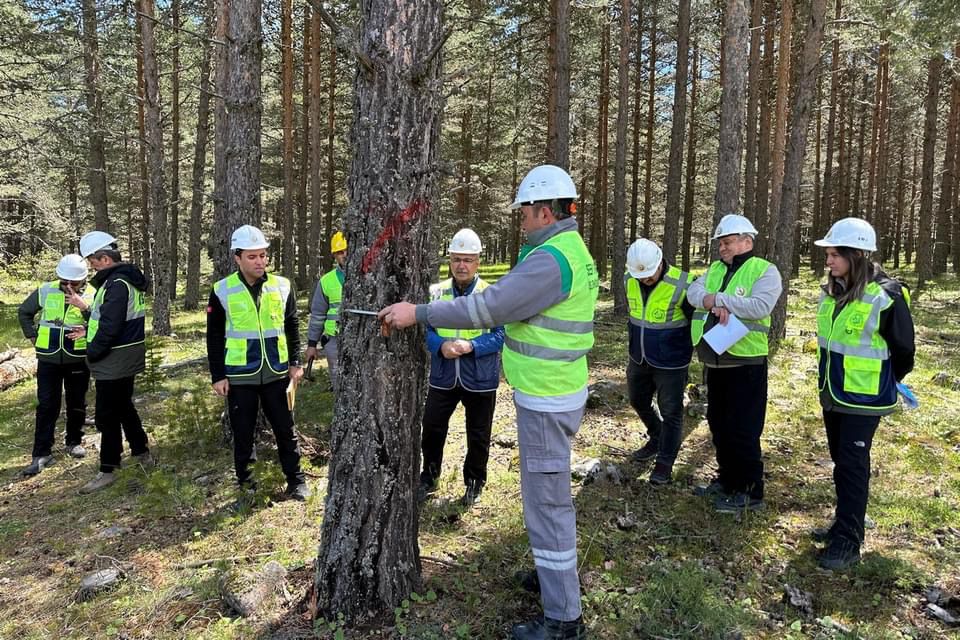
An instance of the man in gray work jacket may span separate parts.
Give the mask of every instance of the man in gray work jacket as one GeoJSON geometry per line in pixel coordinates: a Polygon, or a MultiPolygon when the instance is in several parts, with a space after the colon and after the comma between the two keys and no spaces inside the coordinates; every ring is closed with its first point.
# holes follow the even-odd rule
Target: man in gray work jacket
{"type": "Polygon", "coordinates": [[[453,328],[476,328],[506,325],[502,364],[508,381],[514,388],[520,452],[521,488],[525,522],[540,584],[544,615],[530,622],[514,625],[511,636],[516,640],[579,640],[587,637],[582,620],[577,564],[575,511],[570,490],[570,461],[571,439],[578,431],[586,402],[588,375],[586,356],[593,344],[593,319],[599,284],[595,265],[578,232],[573,201],[577,196],[573,181],[562,168],[544,164],[531,170],[520,184],[513,208],[522,210],[521,224],[527,239],[515,268],[481,293],[418,305],[402,302],[387,307],[378,314],[387,325],[400,329],[418,323],[453,328]]]}
{"type": "Polygon", "coordinates": [[[770,315],[782,291],[781,277],[775,265],[753,254],[754,238],[758,232],[747,218],[736,214],[727,214],[718,225],[713,238],[718,240],[720,260],[713,262],[706,273],[691,284],[686,297],[695,308],[691,324],[691,336],[699,357],[705,368],[708,391],[707,417],[715,448],[718,467],[717,478],[708,485],[694,489],[696,494],[711,497],[716,511],[732,513],[763,508],[764,486],[760,439],[764,427],[767,398],[767,370],[768,338],[771,322],[770,315]],[[717,323],[727,324],[732,314],[748,328],[748,333],[723,353],[717,354],[702,337],[717,323]]]}

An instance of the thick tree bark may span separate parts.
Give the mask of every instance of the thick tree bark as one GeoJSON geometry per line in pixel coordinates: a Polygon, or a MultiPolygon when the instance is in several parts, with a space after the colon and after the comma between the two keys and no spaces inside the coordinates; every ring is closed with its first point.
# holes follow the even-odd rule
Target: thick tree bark
{"type": "Polygon", "coordinates": [[[683,218],[683,231],[681,249],[681,268],[688,271],[690,267],[692,233],[697,167],[696,140],[696,117],[698,93],[699,69],[699,52],[696,40],[693,45],[693,52],[691,66],[691,89],[689,129],[687,144],[686,177],[683,218]]]}
{"type": "Polygon", "coordinates": [[[152,325],[154,335],[170,335],[170,285],[169,238],[167,224],[167,198],[164,175],[163,140],[161,122],[159,88],[159,72],[154,34],[155,14],[154,0],[139,0],[139,10],[142,15],[140,23],[143,54],[144,103],[147,156],[148,160],[147,204],[151,222],[151,232],[148,243],[152,245],[152,262],[147,265],[151,276],[153,290],[152,325]]]}
{"type": "Polygon", "coordinates": [[[85,102],[87,115],[88,159],[87,180],[90,200],[94,211],[94,223],[97,230],[109,230],[108,203],[103,116],[103,93],[101,88],[97,4],[94,0],[82,0],[81,10],[83,51],[85,74],[85,102]]]}
{"type": "MultiPolygon", "coordinates": [[[[952,210],[954,202],[954,185],[956,177],[956,161],[958,142],[958,130],[960,123],[960,85],[957,81],[958,70],[954,69],[952,75],[948,124],[941,177],[941,184],[936,227],[936,242],[934,250],[934,273],[941,274],[947,271],[947,259],[951,252],[951,215],[956,216],[956,212],[952,210]]],[[[953,237],[953,244],[957,244],[957,238],[953,237]]]]}
{"type": "Polygon", "coordinates": [[[919,224],[917,243],[917,273],[918,277],[917,292],[921,292],[929,279],[933,277],[933,207],[934,173],[939,95],[944,58],[939,52],[930,57],[927,66],[927,92],[924,106],[925,112],[920,197],[919,224]]]}
{"type": "Polygon", "coordinates": [[[652,232],[651,213],[653,185],[652,181],[653,147],[656,110],[656,100],[657,30],[657,9],[655,1],[651,7],[649,38],[650,51],[648,58],[648,99],[646,137],[645,174],[644,206],[643,217],[642,236],[649,239],[652,232]]]}
{"type": "MultiPolygon", "coordinates": [[[[625,231],[627,122],[629,110],[629,64],[631,5],[630,0],[621,0],[621,24],[618,71],[618,107],[616,123],[614,204],[612,273],[611,290],[614,300],[614,314],[624,315],[628,312],[624,279],[619,275],[625,273],[626,245],[625,231]]],[[[690,0],[680,0],[682,5],[690,0]]]]}
{"type": "Polygon", "coordinates": [[[598,267],[598,273],[602,280],[606,275],[606,260],[607,256],[606,237],[606,216],[608,160],[608,127],[609,107],[610,33],[609,23],[606,23],[601,40],[601,67],[600,92],[598,100],[597,141],[597,160],[594,184],[593,204],[589,229],[589,249],[598,267]]]}
{"type": "Polygon", "coordinates": [[[744,195],[743,214],[749,219],[753,220],[755,216],[757,157],[757,115],[762,86],[760,78],[762,72],[760,50],[762,22],[763,18],[763,0],[752,0],[750,40],[750,50],[748,64],[748,77],[747,88],[748,94],[745,126],[746,130],[744,180],[744,195]]]}
{"type": "Polygon", "coordinates": [[[667,180],[666,208],[664,215],[664,231],[662,247],[664,257],[673,265],[679,244],[679,225],[681,214],[680,201],[681,184],[683,169],[683,148],[685,128],[687,72],[688,70],[690,18],[690,0],[679,0],[679,9],[677,19],[677,55],[675,71],[673,114],[667,180]]]}
{"type": "Polygon", "coordinates": [[[570,71],[569,22],[570,0],[551,0],[550,12],[551,16],[550,31],[551,52],[550,59],[550,84],[551,90],[548,102],[548,126],[547,161],[568,170],[570,149],[569,135],[570,71]]]}
{"type": "Polygon", "coordinates": [[[823,237],[827,228],[827,223],[833,216],[834,207],[833,194],[834,179],[833,174],[833,163],[839,87],[840,83],[840,29],[839,22],[842,15],[842,0],[835,0],[835,13],[834,36],[832,46],[830,82],[829,110],[827,127],[825,159],[819,205],[813,223],[811,232],[810,253],[811,268],[818,277],[823,276],[824,264],[823,251],[812,242],[823,237]]]}
{"type": "Polygon", "coordinates": [[[637,18],[635,42],[635,58],[633,115],[632,132],[632,163],[630,217],[630,230],[629,241],[631,245],[637,238],[638,206],[640,162],[640,136],[643,69],[642,64],[642,5],[637,4],[637,18]]]}
{"type": "MultiPolygon", "coordinates": [[[[138,1],[132,4],[136,12],[137,46],[136,52],[137,62],[137,110],[139,142],[138,147],[138,164],[139,174],[138,191],[140,198],[140,250],[139,258],[140,264],[147,268],[151,263],[150,221],[148,195],[147,147],[146,140],[145,109],[144,60],[141,23],[143,19],[140,14],[138,1]]],[[[131,259],[134,257],[131,251],[131,259]]]]}
{"type": "Polygon", "coordinates": [[[724,17],[721,112],[718,148],[718,160],[713,222],[714,228],[722,216],[740,210],[740,169],[743,147],[743,122],[745,107],[745,90],[748,47],[749,17],[745,0],[730,0],[725,4],[724,17]]]}
{"type": "Polygon", "coordinates": [[[887,40],[889,31],[885,30],[881,32],[881,41],[877,63],[873,104],[873,114],[867,183],[865,218],[873,224],[874,198],[874,191],[878,165],[879,141],[882,131],[882,121],[884,117],[885,75],[884,71],[888,56],[889,44],[887,40]]]}
{"type": "MultiPolygon", "coordinates": [[[[522,83],[523,41],[521,23],[517,31],[514,76],[514,117],[513,134],[511,142],[512,165],[511,196],[517,193],[519,177],[519,144],[521,128],[520,124],[521,104],[523,97],[521,89],[522,83]]],[[[515,266],[518,257],[520,246],[520,209],[511,210],[510,217],[511,223],[509,260],[511,267],[515,266]]],[[[581,191],[580,196],[581,202],[585,202],[585,196],[581,191]]]]}
{"type": "Polygon", "coordinates": [[[171,4],[171,21],[174,27],[171,57],[171,148],[170,171],[169,254],[169,292],[171,301],[176,298],[180,257],[179,252],[180,174],[180,154],[181,140],[180,117],[180,54],[181,0],[173,0],[171,4]]]}
{"type": "MultiPolygon", "coordinates": [[[[827,0],[812,0],[798,69],[796,95],[791,115],[789,144],[786,152],[782,196],[779,200],[781,209],[778,218],[778,226],[775,231],[777,238],[773,260],[777,266],[785,283],[789,282],[793,275],[795,232],[798,222],[800,187],[807,134],[814,103],[814,92],[817,80],[820,60],[820,48],[822,43],[827,0]]],[[[786,305],[789,292],[785,291],[776,304],[772,316],[771,336],[775,339],[783,338],[786,319],[786,305]]]]}
{"type": "MultiPolygon", "coordinates": [[[[954,68],[952,76],[952,88],[951,113],[956,114],[954,134],[954,146],[953,175],[954,179],[952,191],[954,198],[952,205],[953,224],[952,229],[952,260],[954,273],[960,273],[960,70],[954,68]]],[[[954,60],[960,59],[960,42],[954,46],[954,60]]]]}
{"type": "Polygon", "coordinates": [[[758,251],[768,257],[775,255],[776,233],[780,211],[780,200],[782,193],[786,147],[787,124],[790,93],[791,40],[793,27],[794,0],[784,0],[781,6],[781,19],[778,52],[774,138],[771,165],[771,185],[769,210],[767,218],[759,221],[758,251]]]}
{"type": "Polygon", "coordinates": [[[760,90],[758,148],[755,200],[752,221],[756,224],[766,220],[768,211],[770,182],[770,159],[771,147],[770,140],[772,124],[772,110],[771,97],[774,85],[775,67],[774,42],[774,26],[776,22],[776,10],[773,0],[766,0],[764,15],[764,41],[760,90]]]}
{"type": "Polygon", "coordinates": [[[308,269],[315,249],[311,250],[309,234],[305,231],[308,227],[307,202],[307,183],[310,170],[310,91],[312,47],[312,20],[310,6],[305,3],[303,7],[302,63],[303,73],[301,93],[302,97],[299,138],[300,142],[298,164],[299,168],[297,206],[297,258],[298,288],[310,290],[311,299],[314,287],[310,287],[308,269]]]}
{"type": "Polygon", "coordinates": [[[226,191],[226,177],[228,140],[226,103],[224,96],[228,75],[228,50],[226,40],[230,18],[229,11],[229,0],[214,0],[217,4],[216,32],[216,40],[222,43],[216,51],[216,67],[214,84],[216,93],[214,133],[214,164],[213,223],[207,240],[209,256],[213,264],[213,280],[223,278],[236,268],[229,247],[230,235],[237,225],[227,208],[226,191]]]}
{"type": "MultiPolygon", "coordinates": [[[[340,338],[341,388],[351,392],[338,394],[332,429],[328,487],[315,582],[319,615],[334,618],[341,613],[350,623],[392,610],[419,585],[418,516],[414,492],[418,480],[420,428],[427,362],[422,328],[382,338],[376,321],[348,313],[342,320],[340,338]]],[[[357,71],[354,84],[354,116],[351,136],[354,152],[348,186],[349,204],[345,220],[349,246],[343,308],[376,309],[400,299],[423,301],[436,272],[430,240],[432,210],[440,204],[440,120],[442,109],[442,4],[437,0],[423,0],[400,4],[386,0],[368,0],[361,5],[359,49],[373,62],[373,72],[357,71]]]]}
{"type": "Polygon", "coordinates": [[[281,59],[282,154],[283,196],[280,212],[279,226],[282,232],[281,249],[282,263],[282,272],[289,278],[293,279],[296,273],[294,219],[294,203],[296,184],[294,157],[295,142],[294,135],[294,101],[293,34],[293,0],[281,0],[281,33],[280,37],[281,59]]]}
{"type": "Polygon", "coordinates": [[[202,216],[205,199],[205,176],[207,145],[209,136],[210,94],[211,89],[210,72],[213,45],[210,40],[215,32],[214,0],[206,0],[204,18],[207,25],[199,71],[199,88],[198,105],[191,187],[190,229],[184,302],[184,308],[188,310],[196,309],[200,301],[200,261],[202,226],[202,216]]]}
{"type": "Polygon", "coordinates": [[[310,253],[310,282],[316,281],[321,273],[321,264],[329,255],[329,237],[322,243],[320,237],[322,205],[323,181],[321,170],[323,156],[322,97],[323,93],[322,80],[322,54],[325,50],[322,37],[323,26],[319,13],[314,12],[311,37],[312,41],[310,65],[310,172],[310,220],[308,230],[310,253]]]}
{"type": "Polygon", "coordinates": [[[326,170],[325,221],[325,229],[327,237],[332,237],[334,231],[333,216],[335,193],[335,182],[336,168],[334,160],[334,153],[336,101],[337,55],[336,47],[331,43],[329,51],[327,108],[327,142],[326,149],[327,153],[326,170]]]}

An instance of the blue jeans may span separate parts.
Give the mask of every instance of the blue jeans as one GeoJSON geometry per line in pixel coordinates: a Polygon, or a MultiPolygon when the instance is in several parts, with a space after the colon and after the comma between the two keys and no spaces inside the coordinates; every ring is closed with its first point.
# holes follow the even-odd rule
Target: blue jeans
{"type": "Polygon", "coordinates": [[[630,403],[646,427],[650,441],[660,444],[656,463],[673,466],[682,441],[683,409],[683,394],[688,378],[688,368],[674,369],[662,369],[651,366],[646,362],[639,364],[629,358],[627,370],[627,382],[630,403]],[[656,407],[652,404],[656,394],[656,407]]]}

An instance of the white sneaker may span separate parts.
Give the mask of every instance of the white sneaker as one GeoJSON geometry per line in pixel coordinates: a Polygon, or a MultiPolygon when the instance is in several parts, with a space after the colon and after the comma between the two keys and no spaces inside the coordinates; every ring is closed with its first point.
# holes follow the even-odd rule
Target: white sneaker
{"type": "Polygon", "coordinates": [[[84,458],[86,455],[86,450],[81,444],[77,444],[67,447],[67,454],[74,458],[84,458]]]}
{"type": "Polygon", "coordinates": [[[112,484],[116,481],[116,477],[114,473],[98,472],[94,478],[83,486],[79,491],[80,494],[89,494],[104,488],[112,484]]]}

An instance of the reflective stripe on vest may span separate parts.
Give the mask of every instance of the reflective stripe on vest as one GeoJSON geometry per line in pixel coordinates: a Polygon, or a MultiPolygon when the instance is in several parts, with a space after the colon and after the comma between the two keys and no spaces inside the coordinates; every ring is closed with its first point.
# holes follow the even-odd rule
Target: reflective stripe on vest
{"type": "Polygon", "coordinates": [[[323,293],[328,299],[328,307],[325,321],[323,327],[323,334],[330,336],[336,336],[338,333],[339,312],[342,298],[342,292],[344,277],[344,272],[338,267],[323,275],[320,280],[323,293]]]}
{"type": "Polygon", "coordinates": [[[822,291],[817,313],[818,358],[827,358],[822,369],[825,373],[820,383],[820,390],[828,389],[833,401],[845,407],[872,410],[888,410],[896,404],[881,404],[881,373],[884,361],[889,359],[888,345],[879,332],[880,314],[893,304],[893,299],[875,282],[869,282],[859,300],[848,302],[835,316],[836,300],[822,291]],[[843,380],[836,380],[832,374],[831,360],[838,357],[843,358],[843,380]],[[872,397],[876,402],[851,402],[848,394],[872,397]]]}
{"type": "Polygon", "coordinates": [[[669,329],[687,326],[689,322],[683,312],[681,305],[693,276],[672,265],[649,294],[645,304],[643,299],[639,281],[627,274],[626,292],[630,313],[630,323],[639,327],[655,329],[669,329]]]}
{"type": "MultiPolygon", "coordinates": [[[[443,338],[471,340],[489,332],[489,329],[484,328],[478,329],[451,329],[435,327],[437,335],[443,338]]],[[[453,278],[451,278],[430,287],[431,300],[454,300],[453,278]]],[[[470,295],[478,293],[486,289],[489,285],[482,279],[478,277],[471,291],[470,295]]]]}
{"type": "MultiPolygon", "coordinates": [[[[727,350],[730,355],[741,357],[754,357],[767,356],[769,349],[767,336],[770,330],[771,320],[770,315],[758,320],[747,320],[739,318],[749,331],[746,335],[727,350]]],[[[755,284],[772,264],[761,258],[755,256],[750,258],[739,267],[722,292],[726,295],[741,297],[749,297],[755,284]]],[[[706,276],[705,289],[707,294],[717,294],[729,267],[723,262],[718,260],[711,264],[706,276]]],[[[691,326],[691,336],[694,346],[699,343],[703,335],[707,317],[709,312],[702,308],[697,308],[693,315],[691,326]]]]}
{"type": "MultiPolygon", "coordinates": [[[[38,355],[53,355],[62,350],[67,357],[84,358],[87,341],[86,336],[73,342],[65,338],[68,329],[84,325],[84,319],[81,310],[67,303],[65,294],[60,288],[58,280],[41,284],[38,290],[38,299],[41,312],[35,348],[38,355]]],[[[93,302],[93,296],[89,287],[81,297],[89,304],[93,302]]]]}
{"type": "Polygon", "coordinates": [[[571,275],[569,295],[565,300],[524,321],[506,324],[503,357],[504,372],[511,385],[520,393],[541,398],[552,398],[558,406],[562,406],[565,400],[582,393],[588,381],[588,373],[586,355],[594,344],[593,321],[599,283],[595,264],[580,235],[574,230],[554,235],[541,245],[524,254],[521,261],[535,251],[542,250],[561,254],[569,264],[571,275]]]}
{"type": "Polygon", "coordinates": [[[94,298],[88,325],[87,338],[88,342],[92,342],[98,331],[101,314],[101,307],[103,303],[107,286],[115,282],[122,282],[128,289],[127,306],[124,326],[116,344],[111,345],[112,350],[127,347],[145,342],[145,321],[146,309],[144,297],[144,293],[122,278],[122,276],[104,283],[98,290],[94,298]]]}
{"type": "Polygon", "coordinates": [[[228,377],[247,377],[259,374],[265,363],[271,372],[280,375],[286,373],[289,367],[286,335],[284,331],[285,310],[291,289],[289,280],[269,273],[261,288],[259,308],[245,283],[240,280],[240,273],[236,272],[214,284],[214,292],[224,309],[226,317],[225,371],[228,377]]]}

